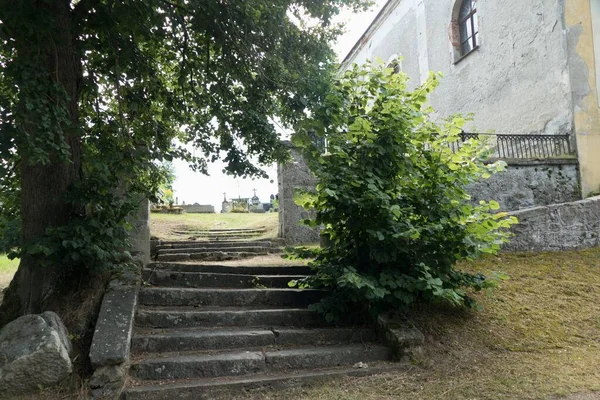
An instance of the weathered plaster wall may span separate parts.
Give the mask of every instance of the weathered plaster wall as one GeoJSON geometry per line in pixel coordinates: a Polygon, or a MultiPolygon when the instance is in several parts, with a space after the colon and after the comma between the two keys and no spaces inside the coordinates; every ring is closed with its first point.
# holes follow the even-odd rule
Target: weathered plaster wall
{"type": "Polygon", "coordinates": [[[597,158],[600,153],[600,114],[596,76],[596,58],[600,57],[600,54],[595,55],[594,46],[599,44],[594,42],[594,33],[596,33],[596,41],[600,40],[600,8],[597,0],[566,0],[565,9],[565,17],[567,29],[569,60],[576,138],[580,166],[582,195],[587,196],[592,193],[600,193],[600,163],[597,158]]]}
{"type": "Polygon", "coordinates": [[[600,197],[593,197],[587,199],[569,203],[555,204],[548,206],[531,208],[511,213],[519,219],[519,224],[514,226],[510,229],[515,235],[511,242],[504,246],[502,250],[513,251],[551,251],[577,249],[591,247],[596,247],[600,245],[600,197]]]}
{"type": "Polygon", "coordinates": [[[487,179],[470,186],[468,190],[472,197],[472,202],[477,203],[481,200],[495,200],[499,202],[502,210],[518,210],[538,206],[575,201],[580,199],[579,192],[578,166],[575,159],[558,160],[507,160],[509,165],[506,170],[487,179]]]}
{"type": "Polygon", "coordinates": [[[456,64],[454,51],[449,34],[455,0],[393,0],[381,18],[342,67],[346,68],[352,62],[360,63],[378,57],[386,61],[394,54],[404,56],[403,69],[414,81],[423,81],[430,70],[444,72],[440,86],[431,98],[432,105],[441,116],[457,113],[474,113],[474,121],[466,129],[502,133],[538,133],[551,134],[570,133],[573,129],[573,115],[562,0],[528,0],[478,1],[480,47],[456,64]]]}
{"type": "Polygon", "coordinates": [[[314,212],[310,212],[295,204],[294,199],[295,192],[299,189],[308,190],[314,190],[316,186],[316,179],[309,169],[298,148],[290,147],[292,157],[291,161],[286,164],[278,164],[278,187],[279,209],[279,237],[284,238],[286,244],[291,245],[313,243],[319,243],[319,229],[312,229],[306,226],[299,224],[301,220],[315,217],[314,212]]]}

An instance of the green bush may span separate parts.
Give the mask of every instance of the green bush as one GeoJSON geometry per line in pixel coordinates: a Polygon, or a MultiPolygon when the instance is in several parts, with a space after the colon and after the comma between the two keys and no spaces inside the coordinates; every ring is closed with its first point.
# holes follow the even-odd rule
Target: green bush
{"type": "Polygon", "coordinates": [[[469,289],[480,289],[490,285],[485,276],[458,271],[453,267],[458,260],[475,258],[484,253],[495,253],[508,238],[507,228],[517,220],[501,212],[491,213],[500,207],[494,200],[471,205],[464,186],[504,169],[505,163],[483,164],[491,153],[487,145],[476,140],[460,141],[459,136],[465,120],[457,116],[436,124],[431,117],[433,110],[427,105],[428,95],[437,85],[438,75],[432,73],[426,82],[412,91],[407,90],[407,77],[389,69],[368,64],[363,67],[355,66],[335,82],[322,107],[293,140],[304,148],[310,167],[318,179],[316,193],[298,193],[296,203],[306,209],[316,209],[316,220],[304,221],[313,226],[320,225],[329,239],[327,247],[320,250],[297,249],[297,255],[317,257],[311,264],[317,275],[296,284],[330,289],[333,293],[315,307],[330,320],[360,307],[372,312],[402,308],[418,300],[448,302],[455,305],[474,305],[468,294],[469,289]],[[327,150],[323,155],[314,144],[315,135],[327,139],[327,150]],[[460,148],[452,152],[451,143],[460,148]]]}

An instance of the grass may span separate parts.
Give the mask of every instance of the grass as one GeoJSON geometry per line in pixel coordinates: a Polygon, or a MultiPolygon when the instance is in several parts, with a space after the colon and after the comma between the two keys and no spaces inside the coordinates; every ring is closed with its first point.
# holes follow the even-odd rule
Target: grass
{"type": "Polygon", "coordinates": [[[267,230],[259,237],[263,238],[269,238],[276,237],[278,226],[278,213],[235,213],[213,214],[194,214],[190,213],[178,215],[170,214],[162,214],[152,213],[150,217],[151,235],[166,240],[183,240],[188,238],[186,236],[174,234],[173,231],[180,230],[195,230],[218,229],[241,228],[249,229],[264,228],[267,230]]]}
{"type": "Polygon", "coordinates": [[[555,253],[521,254],[505,254],[462,265],[465,270],[484,272],[490,275],[497,271],[511,276],[491,292],[475,294],[482,310],[465,311],[439,306],[422,306],[410,311],[409,316],[426,337],[425,355],[407,372],[362,378],[347,378],[305,388],[290,389],[284,392],[257,394],[250,398],[263,399],[279,399],[283,398],[332,400],[401,399],[540,399],[545,398],[600,399],[600,262],[600,249],[555,253]]]}
{"type": "Polygon", "coordinates": [[[3,296],[2,290],[8,286],[14,275],[17,269],[19,263],[19,259],[10,260],[5,254],[0,254],[0,304],[3,296]]]}
{"type": "Polygon", "coordinates": [[[11,260],[5,255],[4,254],[0,254],[0,274],[14,274],[17,268],[19,263],[18,259],[11,260]]]}

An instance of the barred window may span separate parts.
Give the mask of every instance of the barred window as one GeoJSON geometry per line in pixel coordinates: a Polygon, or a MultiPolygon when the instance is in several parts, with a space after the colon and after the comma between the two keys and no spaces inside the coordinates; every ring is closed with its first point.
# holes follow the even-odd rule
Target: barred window
{"type": "Polygon", "coordinates": [[[476,0],[463,0],[460,9],[458,17],[458,22],[460,42],[460,55],[464,56],[474,50],[478,45],[478,23],[476,9],[476,0]]]}

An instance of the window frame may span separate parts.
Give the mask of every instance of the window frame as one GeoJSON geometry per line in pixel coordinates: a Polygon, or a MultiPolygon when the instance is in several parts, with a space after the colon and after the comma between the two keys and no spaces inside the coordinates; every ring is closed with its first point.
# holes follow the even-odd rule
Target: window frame
{"type": "Polygon", "coordinates": [[[477,0],[457,0],[455,8],[454,21],[455,31],[454,29],[455,40],[453,40],[455,51],[455,59],[454,64],[456,64],[479,48],[480,44],[479,19],[477,13],[477,0]],[[467,1],[470,3],[471,9],[467,15],[461,18],[461,11],[467,1]],[[464,49],[465,45],[467,45],[471,48],[465,52],[464,49]],[[463,34],[466,36],[466,40],[462,40],[463,34]],[[468,28],[471,30],[471,35],[469,36],[468,28]]]}

